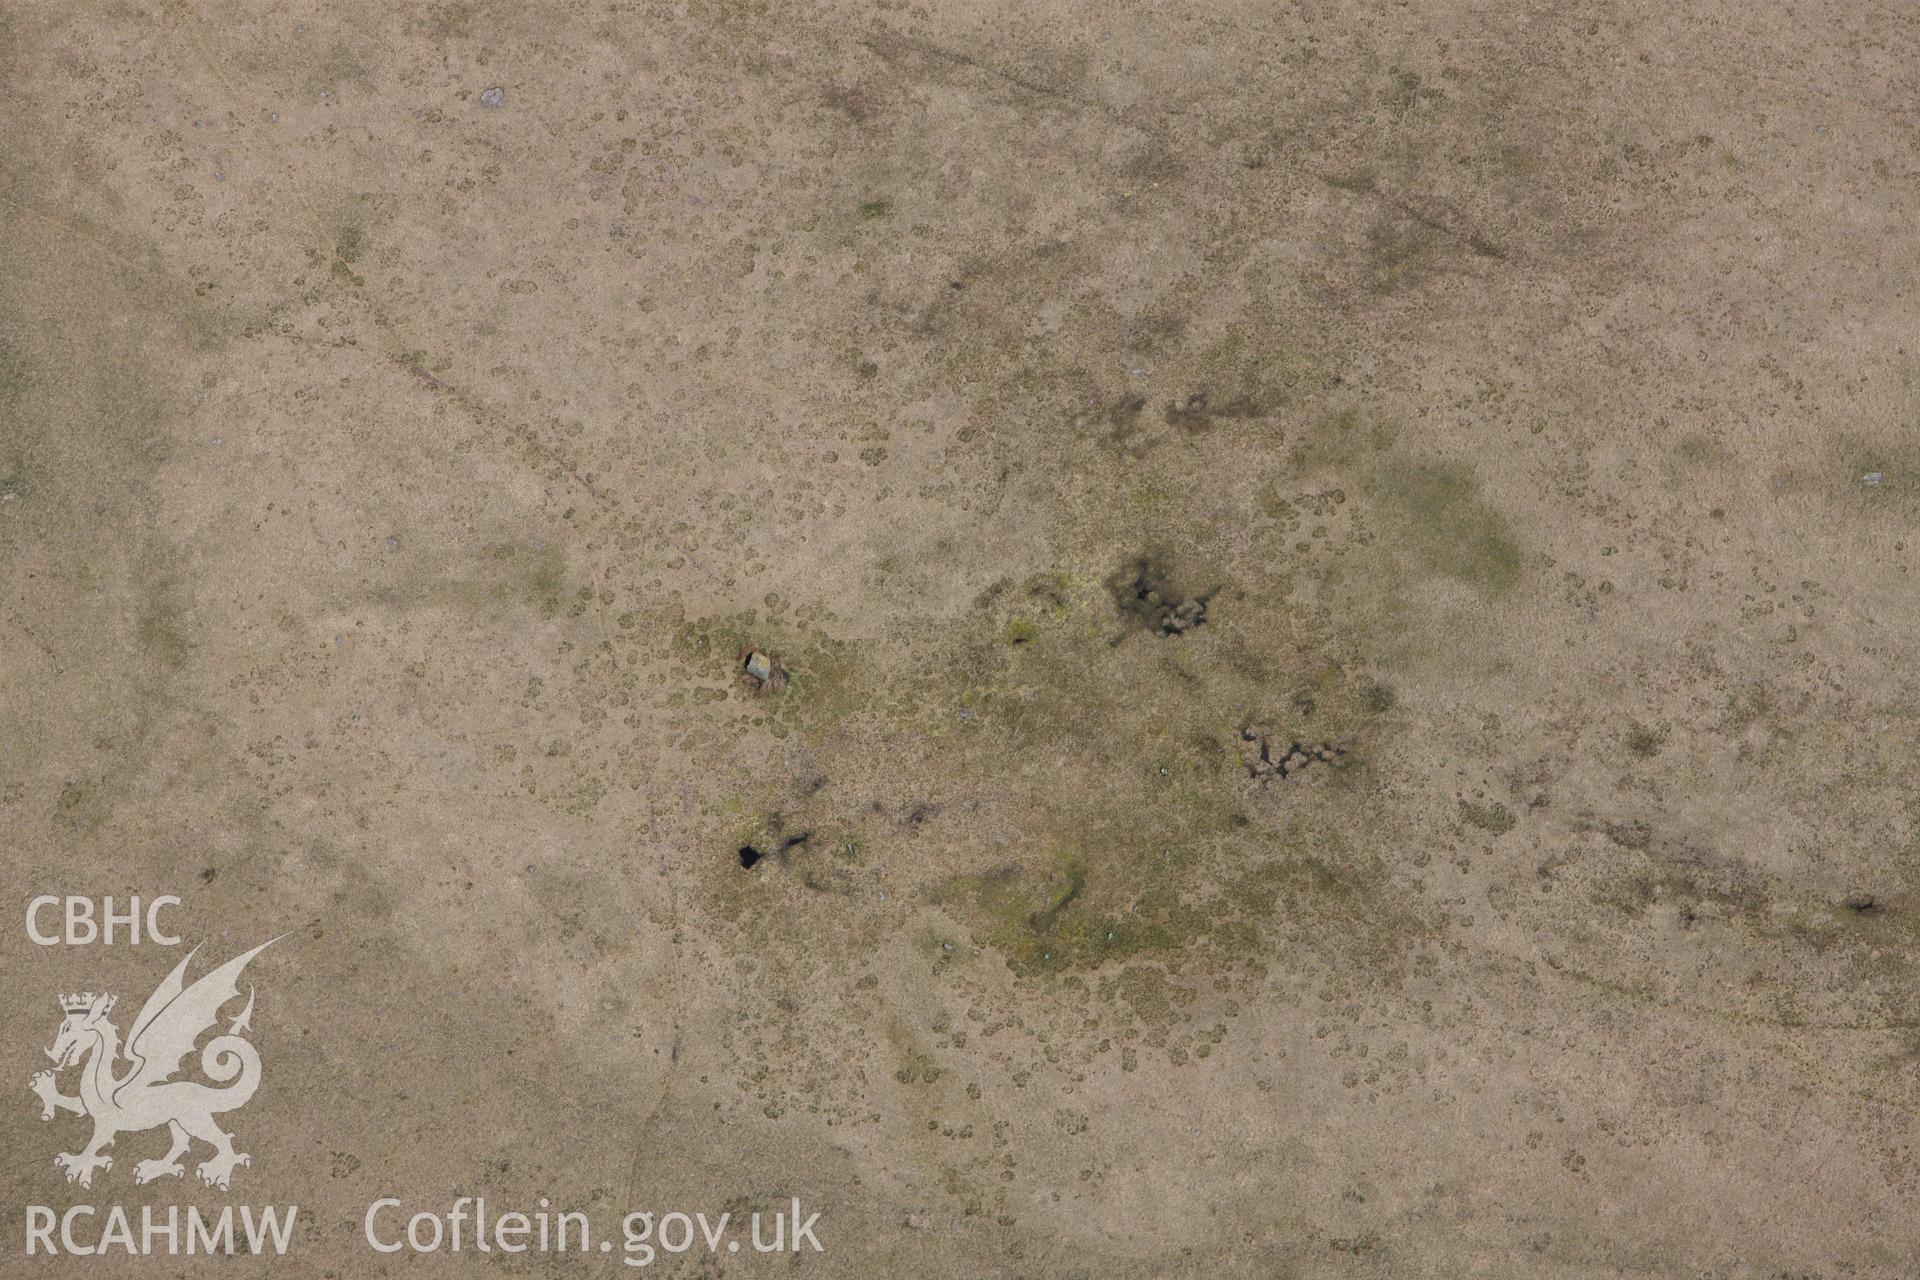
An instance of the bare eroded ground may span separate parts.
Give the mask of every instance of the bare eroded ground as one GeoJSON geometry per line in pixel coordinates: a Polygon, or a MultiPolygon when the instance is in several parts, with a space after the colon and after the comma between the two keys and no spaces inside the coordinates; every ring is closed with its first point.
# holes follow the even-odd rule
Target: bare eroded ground
{"type": "MultiPolygon", "coordinates": [[[[265,1085],[231,1124],[255,1159],[229,1192],[129,1177],[149,1133],[84,1193],[51,1166],[82,1122],[43,1125],[25,1086],[76,987],[144,996],[177,953],[7,943],[6,1235],[27,1204],[299,1202],[303,1226],[282,1275],[621,1274],[616,1260],[385,1258],[360,1240],[369,1200],[713,1209],[808,1202],[828,1251],[797,1264],[689,1257],[667,1273],[1063,1277],[1906,1277],[1920,1248],[1916,556],[1920,507],[1920,19],[1892,1],[1535,3],[373,4],[10,4],[0,24],[0,815],[9,913],[38,893],[181,895],[173,921],[217,958],[289,931],[254,969],[265,1085]],[[742,678],[749,649],[785,671],[777,691],[742,678]]],[[[267,1263],[112,1259],[86,1274],[263,1274],[267,1263]]]]}

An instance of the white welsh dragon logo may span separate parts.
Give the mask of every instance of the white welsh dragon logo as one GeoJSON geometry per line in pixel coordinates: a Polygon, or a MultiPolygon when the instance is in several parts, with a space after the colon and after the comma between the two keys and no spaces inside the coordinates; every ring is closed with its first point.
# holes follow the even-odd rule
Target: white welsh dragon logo
{"type": "Polygon", "coordinates": [[[49,1054],[56,1069],[35,1074],[29,1083],[43,1103],[42,1120],[50,1120],[59,1109],[92,1117],[95,1131],[83,1150],[54,1157],[69,1181],[90,1187],[94,1171],[111,1169],[113,1160],[103,1153],[119,1135],[167,1125],[173,1145],[163,1157],[136,1163],[136,1183],[185,1173],[180,1159],[195,1138],[214,1146],[214,1155],[198,1165],[198,1176],[208,1185],[228,1190],[234,1167],[251,1163],[213,1118],[241,1107],[253,1096],[262,1075],[258,1051],[240,1034],[249,1029],[254,997],[250,986],[246,1006],[223,1034],[213,1037],[200,1052],[200,1068],[223,1088],[175,1077],[203,1032],[215,1026],[221,1008],[239,995],[238,980],[246,965],[276,938],[235,958],[185,987],[182,977],[198,946],[155,988],[131,1026],[123,1053],[118,1028],[107,1019],[116,997],[92,993],[60,997],[64,1020],[49,1054]],[[81,1063],[78,1097],[60,1094],[55,1081],[56,1072],[81,1063]],[[114,1067],[123,1055],[131,1065],[117,1077],[114,1067]]]}

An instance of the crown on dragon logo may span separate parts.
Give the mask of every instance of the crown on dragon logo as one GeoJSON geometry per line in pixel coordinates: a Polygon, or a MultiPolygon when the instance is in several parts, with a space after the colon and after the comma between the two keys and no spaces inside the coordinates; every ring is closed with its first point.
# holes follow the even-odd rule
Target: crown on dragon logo
{"type": "MultiPolygon", "coordinates": [[[[60,997],[60,1003],[64,1012],[73,1013],[88,1011],[97,997],[97,993],[87,992],[86,993],[64,994],[60,997]]],[[[108,996],[102,1008],[102,1013],[110,1011],[117,997],[108,996]]]]}

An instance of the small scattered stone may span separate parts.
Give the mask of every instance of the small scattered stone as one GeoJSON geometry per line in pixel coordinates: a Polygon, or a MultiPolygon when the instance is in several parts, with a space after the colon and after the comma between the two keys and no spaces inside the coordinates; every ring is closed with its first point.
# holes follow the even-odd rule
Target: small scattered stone
{"type": "Polygon", "coordinates": [[[1883,482],[1884,477],[1881,471],[1870,471],[1863,474],[1862,479],[1863,483],[1869,487],[1879,487],[1883,482]]]}
{"type": "Polygon", "coordinates": [[[1863,914],[1877,911],[1880,905],[1874,895],[1866,893],[1854,893],[1843,900],[1843,907],[1858,914],[1863,914]]]}
{"type": "Polygon", "coordinates": [[[1179,635],[1200,625],[1205,621],[1207,605],[1205,598],[1194,597],[1166,608],[1160,626],[1161,634],[1165,636],[1179,635]]]}
{"type": "Polygon", "coordinates": [[[1295,739],[1283,741],[1273,730],[1249,726],[1240,731],[1242,761],[1249,776],[1261,784],[1294,777],[1313,764],[1326,765],[1336,769],[1346,767],[1346,750],[1329,742],[1314,744],[1295,739]]]}
{"type": "Polygon", "coordinates": [[[787,670],[776,655],[762,651],[749,644],[742,646],[740,652],[741,670],[740,681],[757,694],[777,694],[785,688],[787,681],[787,670]]]}
{"type": "Polygon", "coordinates": [[[1181,636],[1202,625],[1207,619],[1207,608],[1213,592],[1190,594],[1169,584],[1165,570],[1152,556],[1137,556],[1109,579],[1108,586],[1120,610],[1163,637],[1181,636]]]}
{"type": "Polygon", "coordinates": [[[500,107],[504,105],[506,98],[505,89],[496,86],[486,88],[479,96],[479,102],[482,107],[491,109],[500,107]]]}

